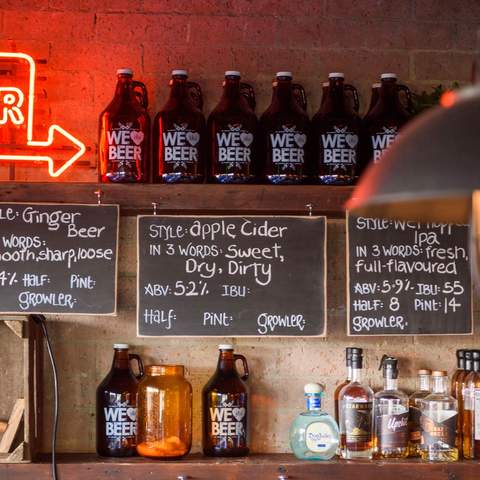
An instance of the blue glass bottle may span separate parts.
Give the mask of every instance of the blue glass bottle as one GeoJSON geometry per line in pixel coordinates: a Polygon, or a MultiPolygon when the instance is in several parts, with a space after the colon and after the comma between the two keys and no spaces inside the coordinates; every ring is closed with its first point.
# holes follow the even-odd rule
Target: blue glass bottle
{"type": "Polygon", "coordinates": [[[293,452],[297,458],[309,460],[328,460],[335,456],[339,443],[339,431],[338,426],[334,419],[328,414],[321,410],[321,398],[323,395],[323,387],[317,383],[308,383],[304,388],[307,410],[299,414],[291,425],[290,432],[290,445],[293,452]]]}

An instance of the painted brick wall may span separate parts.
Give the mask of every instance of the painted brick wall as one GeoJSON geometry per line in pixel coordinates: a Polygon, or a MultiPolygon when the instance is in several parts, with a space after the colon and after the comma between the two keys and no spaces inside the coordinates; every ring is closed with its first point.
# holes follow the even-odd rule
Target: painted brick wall
{"type": "MultiPolygon", "coordinates": [[[[219,98],[224,69],[240,68],[244,79],[256,87],[259,113],[270,101],[270,82],[276,70],[293,70],[296,81],[305,84],[312,114],[320,103],[320,86],[329,71],[345,71],[348,81],[359,88],[364,108],[368,100],[369,86],[382,71],[397,71],[402,81],[419,90],[434,84],[469,81],[476,30],[480,23],[480,2],[473,0],[310,0],[102,0],[3,0],[0,9],[0,47],[29,52],[48,63],[39,67],[39,74],[47,76],[43,88],[53,118],[67,125],[95,151],[97,115],[113,95],[116,67],[129,65],[134,68],[137,78],[146,81],[152,97],[152,115],[165,102],[170,69],[185,66],[203,88],[208,113],[219,98]]],[[[302,384],[312,380],[327,383],[326,409],[333,411],[331,393],[344,376],[344,348],[353,343],[366,349],[367,376],[377,388],[381,382],[377,367],[382,353],[400,356],[402,387],[413,389],[415,369],[422,367],[453,369],[455,348],[479,346],[479,337],[416,337],[359,339],[353,342],[345,336],[345,222],[337,220],[328,223],[328,337],[324,339],[231,339],[250,362],[253,418],[252,446],[255,451],[288,451],[288,423],[303,406],[302,384]]],[[[62,451],[93,451],[95,443],[94,414],[94,390],[110,367],[112,342],[127,341],[145,357],[145,362],[183,363],[194,388],[194,452],[200,447],[200,415],[199,392],[217,364],[216,339],[136,339],[135,334],[135,235],[134,218],[121,218],[119,314],[117,318],[99,317],[54,318],[51,327],[60,371],[62,407],[59,447],[62,451]]],[[[17,373],[17,381],[0,390],[0,416],[10,409],[11,395],[22,381],[17,373]]],[[[11,360],[12,349],[4,332],[0,335],[0,366],[11,360]]],[[[17,179],[46,179],[41,169],[17,169],[17,179]]],[[[97,177],[93,169],[83,168],[67,179],[91,181],[97,177]]],[[[44,448],[48,451],[49,427],[44,430],[44,448]]],[[[50,382],[46,388],[46,406],[51,405],[50,382]]],[[[8,179],[8,169],[0,167],[0,175],[8,179]]]]}

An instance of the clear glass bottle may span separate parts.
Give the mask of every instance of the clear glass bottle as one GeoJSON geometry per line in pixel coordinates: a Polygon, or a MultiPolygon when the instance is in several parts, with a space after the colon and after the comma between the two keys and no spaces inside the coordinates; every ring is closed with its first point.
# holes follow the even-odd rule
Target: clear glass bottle
{"type": "Polygon", "coordinates": [[[409,398],[409,457],[420,457],[420,446],[422,439],[422,429],[420,421],[421,411],[420,409],[422,400],[431,393],[431,370],[427,369],[420,369],[417,373],[417,389],[409,398]]]}
{"type": "Polygon", "coordinates": [[[462,448],[464,459],[471,459],[480,458],[480,350],[470,350],[472,358],[472,371],[468,373],[464,380],[465,388],[463,391],[463,399],[462,434],[462,448]]]}
{"type": "Polygon", "coordinates": [[[309,460],[328,460],[335,456],[339,443],[339,434],[338,425],[330,415],[321,410],[321,399],[324,390],[323,386],[317,383],[308,383],[304,388],[307,410],[299,414],[291,425],[289,437],[291,449],[297,458],[309,460]]]}
{"type": "Polygon", "coordinates": [[[374,399],[374,424],[375,456],[378,458],[405,458],[408,453],[408,415],[409,411],[408,400],[408,396],[402,391],[398,389],[398,359],[385,355],[383,355],[380,366],[383,371],[384,385],[384,389],[376,393],[374,399]]]}
{"type": "Polygon", "coordinates": [[[371,459],[373,451],[372,426],[373,422],[373,401],[374,395],[372,389],[367,385],[362,382],[362,375],[363,355],[358,353],[352,353],[351,357],[352,367],[352,381],[342,389],[339,396],[340,416],[340,451],[342,458],[348,459],[363,458],[371,459]]]}
{"type": "Polygon", "coordinates": [[[422,431],[421,458],[428,461],[449,462],[458,461],[458,450],[456,446],[456,430],[458,410],[457,409],[457,400],[449,395],[449,385],[447,371],[433,371],[432,376],[433,380],[432,393],[426,397],[421,402],[421,421],[422,431]]]}
{"type": "Polygon", "coordinates": [[[455,398],[457,398],[457,386],[460,375],[464,372],[465,368],[465,349],[458,349],[456,352],[457,364],[457,368],[453,374],[451,380],[451,395],[455,398]]]}
{"type": "MultiPolygon", "coordinates": [[[[335,419],[338,425],[339,421],[339,396],[340,392],[344,387],[350,383],[352,374],[351,359],[351,353],[353,347],[346,347],[346,356],[345,356],[347,371],[347,376],[345,380],[336,387],[334,394],[334,407],[335,419]]],[[[360,353],[363,351],[360,349],[356,349],[360,353]]]]}

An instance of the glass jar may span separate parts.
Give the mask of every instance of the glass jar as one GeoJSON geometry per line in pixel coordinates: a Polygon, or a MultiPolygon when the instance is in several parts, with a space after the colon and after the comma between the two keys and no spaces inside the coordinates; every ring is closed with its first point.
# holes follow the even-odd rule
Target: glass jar
{"type": "Polygon", "coordinates": [[[137,450],[141,456],[157,458],[179,458],[189,453],[191,447],[192,431],[192,388],[190,384],[184,377],[184,365],[150,365],[145,368],[145,375],[140,383],[138,393],[138,417],[137,450]]]}

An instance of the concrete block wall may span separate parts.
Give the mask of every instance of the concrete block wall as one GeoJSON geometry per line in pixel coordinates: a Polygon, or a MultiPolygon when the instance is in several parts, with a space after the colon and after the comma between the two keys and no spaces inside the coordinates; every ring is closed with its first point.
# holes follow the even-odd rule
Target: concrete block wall
{"type": "MultiPolygon", "coordinates": [[[[348,81],[359,88],[363,109],[368,104],[370,85],[382,71],[396,71],[403,82],[418,90],[441,83],[468,82],[480,18],[480,2],[473,0],[302,0],[46,0],[4,0],[0,6],[0,48],[21,50],[48,61],[39,67],[39,74],[48,77],[43,86],[51,117],[65,125],[91,147],[90,156],[94,160],[98,115],[113,95],[116,67],[132,66],[137,78],[146,82],[151,96],[151,114],[155,114],[167,98],[170,69],[178,67],[188,68],[192,79],[200,82],[206,99],[205,113],[209,112],[219,99],[224,69],[241,69],[244,80],[255,86],[260,114],[269,104],[272,78],[276,70],[293,70],[295,80],[305,85],[309,99],[309,113],[314,114],[320,103],[321,83],[330,71],[344,71],[348,81]]],[[[455,348],[479,346],[479,336],[346,338],[345,283],[345,222],[336,219],[328,224],[328,338],[268,339],[228,339],[250,360],[252,399],[252,449],[258,452],[288,452],[288,430],[291,420],[303,407],[303,383],[317,381],[327,384],[326,410],[333,411],[332,393],[337,383],[344,379],[344,348],[350,344],[366,348],[366,376],[376,388],[382,383],[376,368],[383,352],[400,357],[402,388],[413,389],[415,370],[421,367],[453,369],[455,348]]],[[[215,368],[219,339],[137,339],[135,335],[135,219],[121,217],[119,312],[118,317],[53,317],[50,328],[59,367],[62,403],[58,450],[92,452],[95,447],[95,389],[110,367],[113,342],[129,342],[135,351],[143,355],[146,363],[181,363],[187,367],[187,375],[194,388],[194,452],[200,449],[200,390],[215,368]]],[[[44,449],[48,451],[50,431],[51,383],[47,374],[44,449]]],[[[41,168],[17,168],[16,180],[48,180],[41,168]]],[[[81,168],[66,175],[66,181],[96,181],[94,168],[81,168]]],[[[0,364],[9,357],[8,337],[0,334],[0,364]]],[[[9,179],[9,168],[0,166],[0,179],[9,179]]]]}

